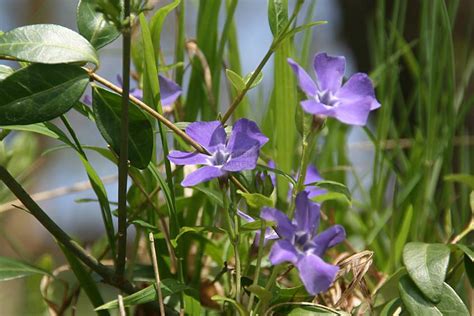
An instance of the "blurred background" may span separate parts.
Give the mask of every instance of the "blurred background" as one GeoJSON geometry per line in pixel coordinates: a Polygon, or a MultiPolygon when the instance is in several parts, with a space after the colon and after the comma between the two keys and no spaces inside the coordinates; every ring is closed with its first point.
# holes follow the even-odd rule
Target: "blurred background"
{"type": "MultiPolygon", "coordinates": [[[[5,147],[0,151],[0,155],[13,154],[18,157],[11,169],[25,182],[30,193],[39,193],[40,204],[56,222],[68,232],[83,242],[92,242],[103,234],[100,211],[96,203],[77,203],[95,195],[89,190],[84,190],[87,180],[87,176],[76,154],[71,149],[57,149],[58,144],[48,138],[15,132],[5,139],[5,147]]],[[[335,55],[345,55],[348,62],[346,75],[361,71],[374,74],[374,63],[382,64],[375,56],[377,31],[374,27],[377,19],[393,22],[393,7],[399,1],[387,1],[383,10],[375,10],[380,1],[317,0],[313,20],[328,20],[329,24],[315,28],[309,55],[322,51],[335,55]]],[[[0,256],[8,256],[48,265],[54,260],[56,266],[63,262],[56,245],[46,231],[27,213],[11,206],[13,198],[0,183],[0,256]],[[55,254],[57,258],[51,259],[45,254],[55,254]]],[[[76,30],[75,19],[77,0],[0,0],[0,30],[5,31],[27,24],[48,23],[58,24],[76,30]]],[[[235,17],[241,54],[242,73],[246,74],[254,69],[264,55],[272,40],[267,18],[267,0],[239,0],[235,17]]],[[[0,315],[35,315],[35,311],[28,308],[28,304],[37,300],[38,279],[31,278],[0,283],[0,315]]],[[[373,151],[363,130],[355,129],[349,133],[349,142],[347,155],[365,179],[370,179],[373,157],[373,151]]],[[[456,46],[464,48],[454,53],[460,54],[473,49],[472,32],[474,1],[464,0],[459,2],[456,21],[452,26],[452,33],[456,46]]],[[[116,76],[121,70],[121,41],[117,40],[100,51],[102,64],[98,73],[116,83],[116,76]]],[[[94,124],[72,110],[68,116],[82,143],[93,146],[106,146],[94,124]]],[[[416,45],[420,27],[420,8],[425,1],[410,1],[403,20],[405,41],[411,45],[416,45]]],[[[250,92],[253,119],[261,119],[264,113],[260,100],[267,104],[272,86],[272,61],[264,69],[264,81],[260,88],[250,92]]],[[[90,161],[107,184],[110,201],[116,201],[116,167],[95,153],[89,152],[90,161]]],[[[172,13],[166,21],[162,37],[162,45],[166,59],[172,62],[174,51],[174,31],[175,17],[172,13]]],[[[186,0],[187,36],[190,40],[196,36],[196,18],[199,1],[186,0]]],[[[413,87],[409,71],[401,66],[397,71],[402,92],[407,95],[413,87]]],[[[472,111],[467,111],[464,127],[466,136],[474,133],[474,119],[472,111]]],[[[466,99],[473,94],[473,83],[468,81],[464,90],[466,99]]],[[[466,62],[456,63],[455,67],[460,70],[474,66],[466,62]]],[[[153,1],[155,5],[160,6],[168,1],[153,1]]],[[[349,176],[348,183],[355,183],[354,176],[349,176]]],[[[305,1],[306,9],[311,1],[305,1]]],[[[220,18],[221,27],[225,20],[220,18]]],[[[410,120],[410,116],[401,118],[410,120]]],[[[41,315],[45,311],[36,311],[41,315]]],[[[225,9],[220,13],[225,16],[225,9]]],[[[186,83],[189,76],[187,71],[186,83]]]]}

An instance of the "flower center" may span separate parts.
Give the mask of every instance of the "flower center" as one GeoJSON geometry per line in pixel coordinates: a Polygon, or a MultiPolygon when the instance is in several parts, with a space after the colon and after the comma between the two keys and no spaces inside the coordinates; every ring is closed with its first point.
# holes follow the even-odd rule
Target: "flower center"
{"type": "Polygon", "coordinates": [[[305,231],[298,231],[295,233],[294,240],[294,244],[299,251],[304,252],[311,246],[311,237],[309,233],[305,231]]]}
{"type": "Polygon", "coordinates": [[[223,145],[221,146],[219,146],[216,151],[212,154],[211,161],[212,165],[217,166],[221,166],[225,164],[229,159],[230,158],[230,154],[223,145]]]}
{"type": "Polygon", "coordinates": [[[335,106],[338,101],[338,99],[334,96],[332,92],[328,90],[323,90],[325,91],[319,91],[316,96],[316,101],[328,106],[335,106]]]}

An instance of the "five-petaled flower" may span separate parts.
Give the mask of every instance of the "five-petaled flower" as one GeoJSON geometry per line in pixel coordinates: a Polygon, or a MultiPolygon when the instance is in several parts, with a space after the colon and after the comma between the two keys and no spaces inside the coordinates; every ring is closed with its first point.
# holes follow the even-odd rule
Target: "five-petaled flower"
{"type": "Polygon", "coordinates": [[[269,256],[271,263],[275,265],[285,262],[289,262],[295,265],[298,270],[300,278],[309,294],[315,295],[328,289],[334,280],[339,269],[336,265],[332,265],[323,261],[322,257],[327,249],[336,245],[345,239],[345,231],[343,227],[339,225],[335,225],[320,233],[317,233],[320,221],[320,205],[308,199],[308,193],[303,191],[296,196],[296,212],[292,222],[285,213],[273,208],[264,208],[261,213],[261,218],[270,221],[276,222],[275,230],[280,237],[273,245],[269,256]]]}
{"type": "Polygon", "coordinates": [[[374,110],[380,107],[380,103],[376,100],[373,85],[367,74],[363,73],[357,73],[351,76],[347,82],[342,86],[342,81],[345,70],[345,58],[342,56],[330,56],[325,53],[320,53],[315,55],[313,65],[317,79],[315,83],[305,70],[289,57],[288,62],[294,71],[299,83],[300,88],[306,93],[309,99],[301,102],[302,108],[309,114],[333,117],[344,123],[354,125],[365,125],[370,111],[374,110]]]}
{"type": "Polygon", "coordinates": [[[255,122],[245,119],[240,119],[234,125],[230,136],[228,139],[224,128],[220,121],[202,122],[195,122],[190,124],[185,130],[187,134],[206,149],[210,155],[196,152],[171,151],[167,158],[177,165],[204,165],[203,167],[191,173],[182,181],[181,185],[187,187],[216,178],[227,176],[231,172],[255,169],[260,149],[269,139],[261,133],[255,122]]]}

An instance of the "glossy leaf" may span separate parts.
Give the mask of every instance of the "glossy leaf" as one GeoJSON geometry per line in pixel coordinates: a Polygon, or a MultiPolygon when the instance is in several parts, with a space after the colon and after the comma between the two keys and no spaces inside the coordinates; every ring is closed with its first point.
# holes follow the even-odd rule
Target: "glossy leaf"
{"type": "Polygon", "coordinates": [[[236,192],[241,195],[246,201],[249,206],[256,209],[259,209],[266,206],[273,207],[274,205],[273,200],[270,198],[261,194],[257,193],[246,193],[239,190],[236,192]]]}
{"type": "Polygon", "coordinates": [[[11,67],[4,65],[0,65],[0,81],[3,80],[14,72],[14,71],[11,67]]]}
{"type": "Polygon", "coordinates": [[[448,284],[444,283],[442,285],[440,299],[439,303],[435,304],[424,297],[417,287],[407,275],[400,280],[399,287],[400,295],[405,307],[411,315],[424,316],[433,316],[437,315],[444,316],[468,316],[469,312],[463,302],[452,288],[448,284]]]}
{"type": "Polygon", "coordinates": [[[17,260],[5,257],[0,257],[0,281],[6,281],[10,280],[24,277],[36,274],[49,275],[50,273],[44,270],[19,260],[17,260]]]}
{"type": "Polygon", "coordinates": [[[77,9],[77,24],[79,32],[83,36],[97,49],[105,46],[115,40],[120,34],[120,33],[114,25],[105,19],[103,13],[97,11],[97,5],[95,0],[80,0],[77,9]]]}
{"type": "Polygon", "coordinates": [[[83,93],[89,81],[88,75],[86,71],[78,66],[62,64],[58,65],[34,64],[17,71],[0,82],[0,125],[21,125],[37,123],[47,121],[57,117],[68,111],[79,99],[83,93]]]}
{"type": "MultiPolygon", "coordinates": [[[[107,90],[95,86],[93,89],[93,108],[96,118],[96,123],[103,137],[118,155],[120,151],[120,131],[121,125],[120,121],[121,107],[121,96],[107,90]]],[[[141,169],[145,169],[151,160],[153,148],[153,130],[150,122],[146,116],[139,110],[137,106],[132,105],[129,109],[129,159],[132,166],[141,169]]]]}
{"type": "MultiPolygon", "coordinates": [[[[125,307],[137,305],[157,300],[158,299],[154,284],[153,284],[133,294],[123,298],[124,305],[125,307]]],[[[164,298],[169,296],[183,291],[189,288],[185,285],[173,279],[165,279],[161,281],[161,289],[163,297],[164,298]]],[[[114,309],[118,308],[118,300],[113,300],[95,309],[97,310],[114,309]]]]}
{"type": "Polygon", "coordinates": [[[439,301],[443,288],[443,282],[444,282],[449,262],[450,250],[448,246],[441,244],[429,244],[417,242],[407,243],[403,251],[403,261],[411,278],[421,291],[428,298],[435,303],[439,301]]]}
{"type": "Polygon", "coordinates": [[[62,26],[51,24],[36,24],[17,28],[3,34],[0,38],[0,57],[11,57],[17,60],[38,63],[50,64],[71,63],[83,63],[90,62],[99,66],[99,60],[96,52],[94,48],[86,39],[79,34],[69,29],[62,26]]]}

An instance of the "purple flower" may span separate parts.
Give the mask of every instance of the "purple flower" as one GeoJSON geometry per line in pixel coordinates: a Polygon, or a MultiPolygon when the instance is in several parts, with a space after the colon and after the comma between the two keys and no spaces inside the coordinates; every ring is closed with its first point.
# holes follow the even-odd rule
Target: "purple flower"
{"type": "Polygon", "coordinates": [[[328,289],[334,280],[339,269],[337,266],[329,264],[323,261],[322,256],[328,248],[332,247],[341,242],[345,239],[345,231],[343,227],[339,225],[332,226],[319,234],[317,233],[320,221],[320,205],[308,200],[308,193],[303,191],[296,196],[296,210],[293,222],[282,212],[276,209],[270,208],[265,208],[262,210],[261,217],[266,220],[276,222],[276,231],[280,238],[272,247],[269,257],[272,264],[275,265],[285,262],[289,262],[295,265],[299,272],[300,278],[306,289],[311,295],[315,295],[328,289]]]}
{"type": "Polygon", "coordinates": [[[342,56],[330,56],[325,53],[320,53],[315,56],[313,65],[317,79],[315,83],[301,66],[291,59],[287,59],[299,82],[299,86],[307,95],[310,98],[301,102],[302,109],[307,112],[314,115],[319,115],[333,117],[344,123],[354,125],[365,125],[370,111],[374,110],[380,107],[380,103],[376,100],[373,86],[371,81],[367,74],[363,73],[357,73],[351,76],[343,86],[342,81],[345,69],[345,58],[342,56]]]}
{"type": "Polygon", "coordinates": [[[185,130],[187,134],[206,149],[211,155],[194,152],[173,151],[168,155],[168,159],[177,165],[194,165],[199,164],[205,166],[188,175],[182,182],[181,185],[187,187],[216,178],[226,176],[231,172],[254,169],[256,165],[260,149],[269,139],[261,133],[255,122],[245,119],[240,119],[235,123],[231,134],[228,139],[224,128],[219,121],[203,122],[195,122],[190,124],[185,130]]]}

